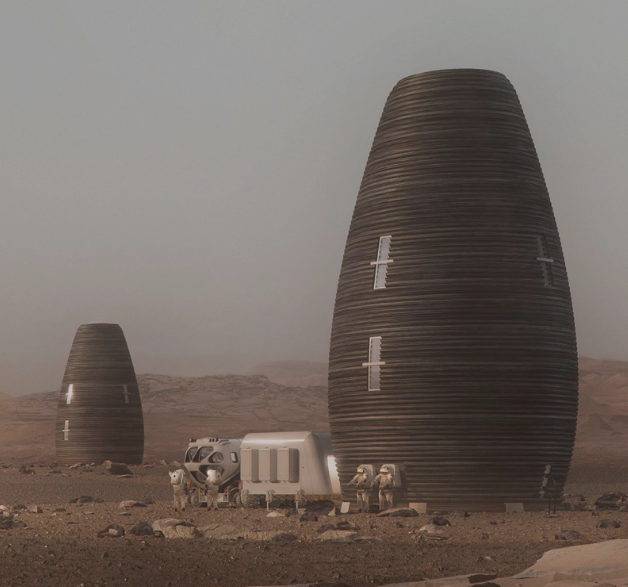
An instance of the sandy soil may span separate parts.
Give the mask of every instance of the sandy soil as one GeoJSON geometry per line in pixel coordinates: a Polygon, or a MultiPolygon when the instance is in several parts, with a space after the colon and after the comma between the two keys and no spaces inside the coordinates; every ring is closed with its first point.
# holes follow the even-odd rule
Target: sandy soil
{"type": "MultiPolygon", "coordinates": [[[[628,538],[628,512],[602,512],[598,517],[587,511],[560,511],[553,517],[542,511],[519,514],[471,513],[469,517],[453,512],[446,515],[452,525],[445,528],[446,540],[428,540],[417,533],[432,515],[409,518],[380,518],[374,515],[321,516],[318,522],[300,522],[297,516],[268,518],[264,509],[224,509],[216,513],[199,507],[175,515],[171,502],[171,490],[166,465],[152,468],[132,467],[137,476],[128,480],[111,476],[101,466],[88,473],[63,467],[53,474],[49,466],[34,466],[34,475],[20,473],[16,467],[0,468],[0,503],[11,507],[19,503],[41,506],[42,513],[20,512],[14,518],[26,526],[0,530],[0,586],[44,585],[52,587],[135,586],[207,586],[284,585],[321,582],[350,585],[354,587],[426,579],[473,572],[494,572],[508,577],[534,563],[544,551],[573,543],[555,540],[555,534],[564,530],[576,530],[586,538],[581,542],[594,542],[614,538],[628,538]],[[244,539],[226,539],[203,537],[174,539],[129,535],[128,530],[140,520],[148,521],[175,516],[183,518],[201,528],[210,524],[218,532],[229,527],[248,536],[244,539]],[[346,519],[359,527],[358,537],[374,537],[375,542],[321,542],[318,527],[346,519]],[[126,536],[98,538],[97,532],[114,523],[123,526],[126,536]],[[621,528],[603,530],[595,527],[602,517],[620,521],[621,528]],[[147,506],[120,510],[120,500],[155,501],[147,506]],[[70,500],[83,494],[102,499],[102,503],[69,504],[70,500]],[[274,542],[271,537],[281,531],[295,536],[293,542],[274,542]]],[[[590,504],[605,491],[617,490],[628,492],[628,469],[575,465],[566,490],[584,494],[590,504]]]]}

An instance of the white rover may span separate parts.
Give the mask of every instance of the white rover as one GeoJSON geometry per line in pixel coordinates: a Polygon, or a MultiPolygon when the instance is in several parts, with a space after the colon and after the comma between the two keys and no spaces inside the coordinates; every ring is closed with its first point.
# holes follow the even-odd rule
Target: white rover
{"type": "Polygon", "coordinates": [[[252,433],[240,438],[222,438],[210,437],[199,439],[191,439],[184,459],[186,469],[190,472],[195,490],[191,492],[189,500],[191,505],[199,505],[206,501],[204,489],[208,469],[217,469],[223,477],[223,484],[220,488],[219,503],[234,505],[246,505],[265,501],[268,506],[276,497],[291,497],[297,502],[304,501],[307,496],[326,496],[341,494],[340,484],[332,451],[330,433],[301,431],[273,433],[252,433]]]}

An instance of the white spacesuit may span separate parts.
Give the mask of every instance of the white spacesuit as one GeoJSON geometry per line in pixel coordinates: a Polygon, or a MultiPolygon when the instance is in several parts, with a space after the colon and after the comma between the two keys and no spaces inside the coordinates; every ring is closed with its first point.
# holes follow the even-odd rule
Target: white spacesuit
{"type": "Polygon", "coordinates": [[[184,469],[180,469],[169,473],[174,494],[174,506],[175,512],[179,507],[183,510],[185,510],[187,498],[186,475],[184,469]]]}
{"type": "Polygon", "coordinates": [[[356,487],[357,491],[357,503],[358,511],[365,513],[369,511],[370,492],[371,482],[370,477],[367,472],[363,467],[357,467],[357,473],[347,485],[347,487],[356,487]]]}
{"type": "Polygon", "coordinates": [[[219,489],[222,482],[222,476],[220,472],[214,469],[209,469],[207,472],[206,486],[207,490],[207,506],[210,511],[214,506],[218,511],[218,499],[219,489]]]}
{"type": "Polygon", "coordinates": [[[388,467],[383,466],[378,474],[373,481],[373,487],[379,486],[379,507],[380,511],[393,507],[393,489],[395,485],[393,476],[388,467]]]}

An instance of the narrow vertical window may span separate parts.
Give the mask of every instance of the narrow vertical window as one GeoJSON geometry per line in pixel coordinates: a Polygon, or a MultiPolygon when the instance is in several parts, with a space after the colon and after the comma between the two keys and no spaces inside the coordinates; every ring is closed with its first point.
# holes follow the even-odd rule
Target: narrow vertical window
{"type": "Polygon", "coordinates": [[[553,270],[552,267],[555,260],[549,256],[548,251],[547,240],[545,235],[538,235],[537,238],[538,251],[539,255],[536,260],[541,263],[544,285],[551,288],[554,284],[553,270]]]}
{"type": "Polygon", "coordinates": [[[63,431],[64,433],[64,441],[70,440],[69,439],[69,420],[65,420],[65,426],[63,431]]]}
{"type": "Polygon", "coordinates": [[[381,344],[382,336],[379,337],[370,337],[369,342],[369,361],[362,364],[368,368],[368,391],[380,391],[380,367],[386,363],[381,360],[381,344]]]}
{"type": "Polygon", "coordinates": [[[387,268],[388,264],[393,262],[393,260],[389,258],[390,245],[392,236],[387,236],[380,237],[377,258],[378,259],[370,264],[375,266],[374,289],[384,289],[386,286],[386,282],[387,268]]]}
{"type": "Polygon", "coordinates": [[[73,384],[70,384],[68,387],[67,395],[66,399],[66,403],[67,405],[71,404],[71,402],[73,395],[73,384]]]}
{"type": "Polygon", "coordinates": [[[128,404],[129,404],[129,392],[126,384],[124,385],[123,386],[123,391],[125,399],[125,403],[128,404]]]}

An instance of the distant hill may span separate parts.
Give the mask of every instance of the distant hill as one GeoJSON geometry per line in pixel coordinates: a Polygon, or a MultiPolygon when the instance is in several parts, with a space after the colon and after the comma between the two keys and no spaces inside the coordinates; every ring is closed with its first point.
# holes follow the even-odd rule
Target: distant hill
{"type": "Polygon", "coordinates": [[[327,386],[328,367],[327,363],[307,361],[286,360],[282,361],[265,362],[247,371],[247,375],[255,375],[259,374],[264,375],[272,381],[283,385],[299,387],[308,386],[327,386]]]}
{"type": "MultiPolygon", "coordinates": [[[[211,376],[196,378],[146,374],[138,376],[145,421],[145,460],[181,459],[190,437],[214,435],[242,435],[254,431],[311,430],[328,430],[326,386],[315,386],[294,388],[275,383],[264,376],[211,376]]],[[[46,392],[17,397],[0,394],[0,462],[21,461],[54,461],[54,431],[58,392],[46,392]]]]}
{"type": "MultiPolygon", "coordinates": [[[[300,361],[278,361],[262,364],[252,370],[264,372],[260,374],[196,377],[175,377],[147,374],[138,376],[145,417],[145,460],[180,459],[190,437],[213,435],[242,435],[254,431],[309,430],[328,430],[326,367],[324,363],[300,361]]],[[[612,462],[625,458],[628,442],[628,362],[583,358],[580,365],[580,392],[578,429],[575,459],[584,462],[612,462]]],[[[45,392],[16,397],[0,393],[0,462],[54,460],[54,429],[58,392],[45,392]]]]}

